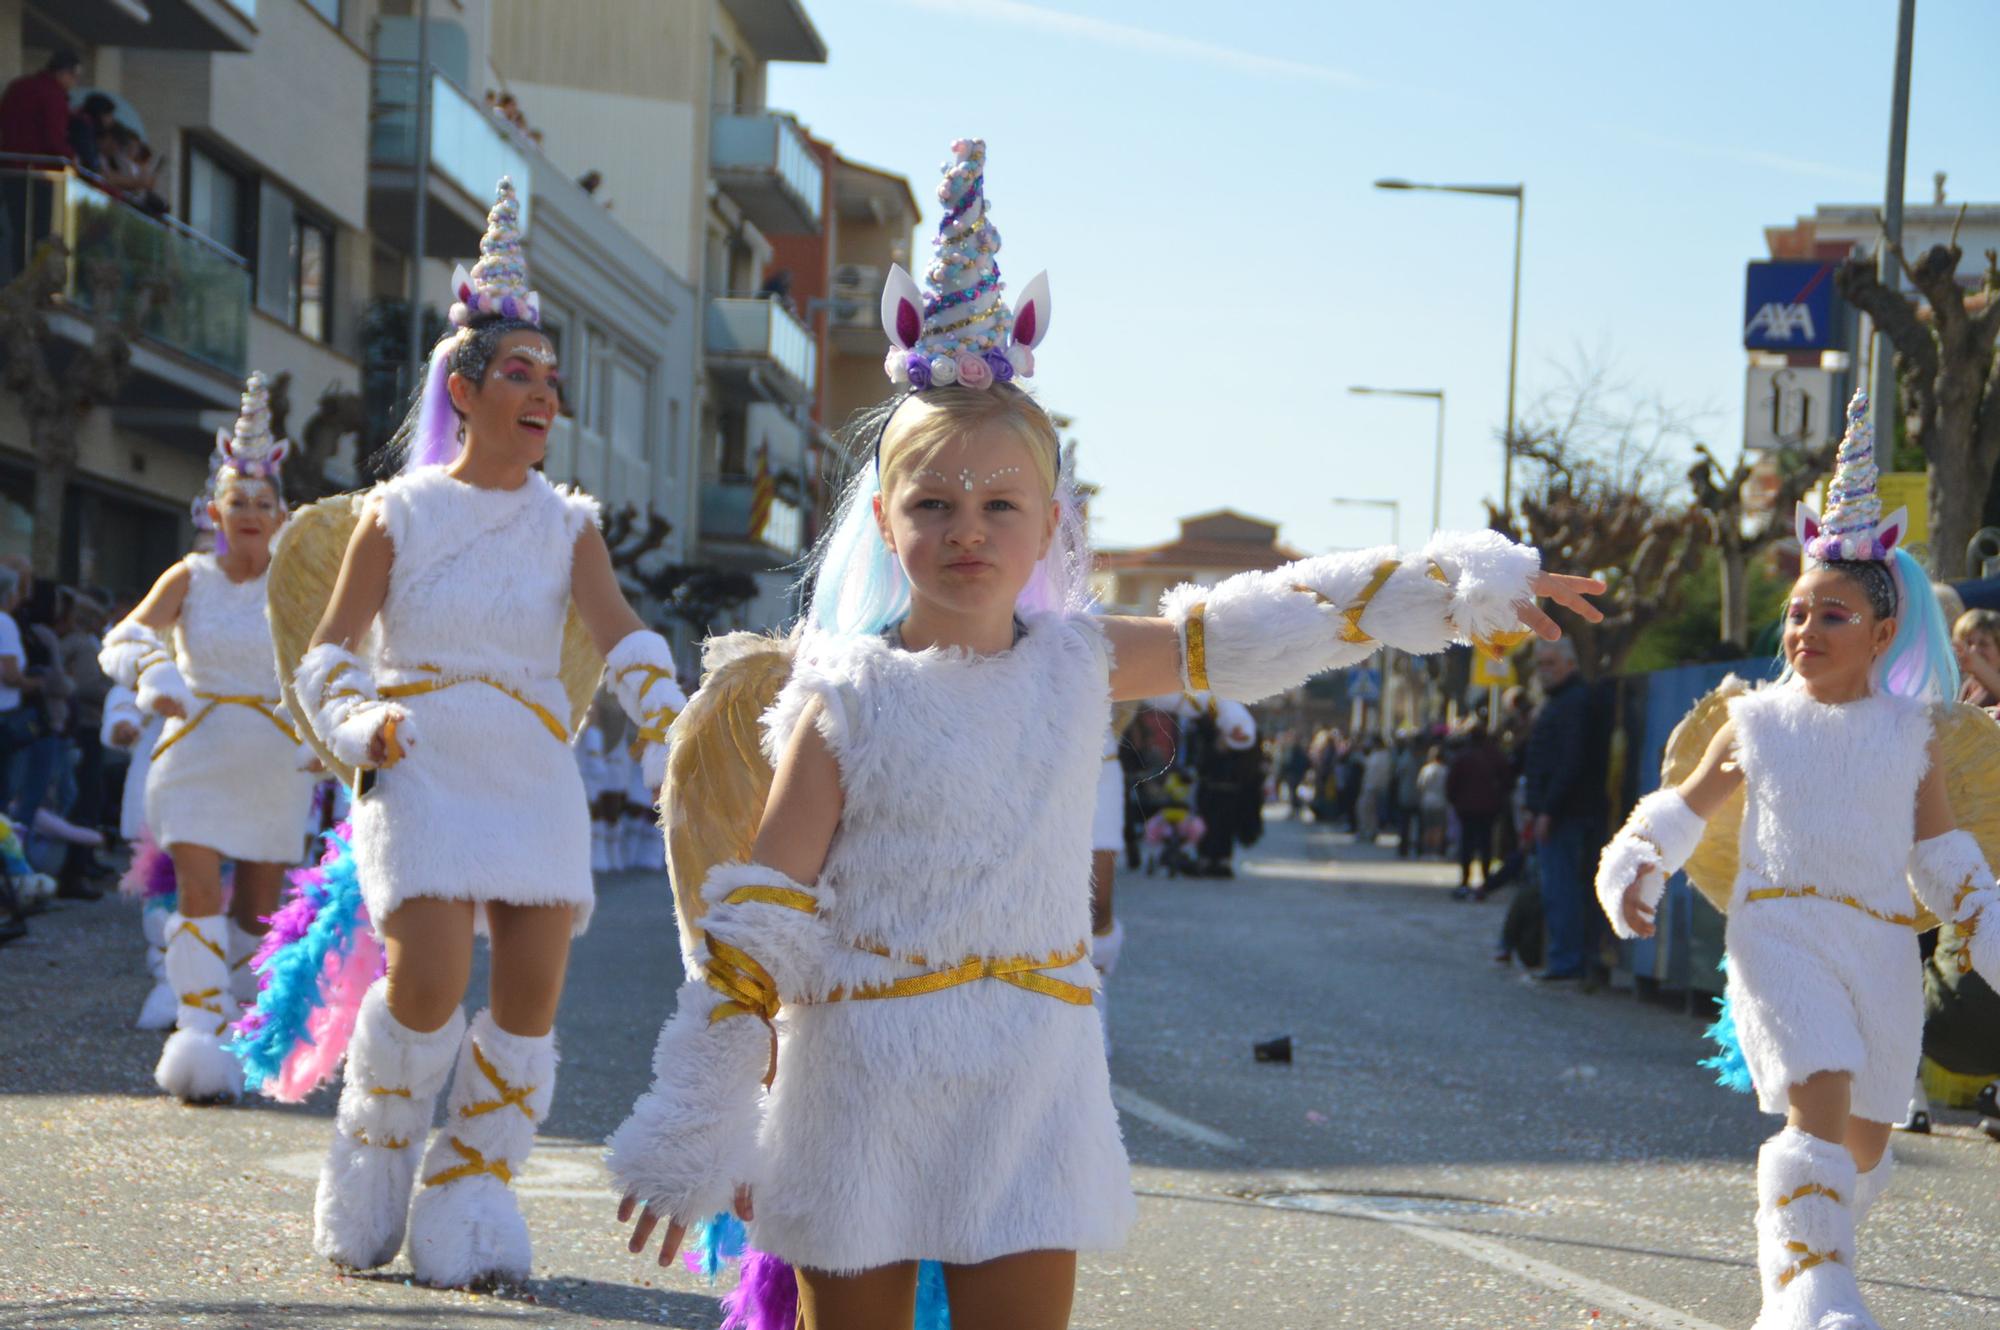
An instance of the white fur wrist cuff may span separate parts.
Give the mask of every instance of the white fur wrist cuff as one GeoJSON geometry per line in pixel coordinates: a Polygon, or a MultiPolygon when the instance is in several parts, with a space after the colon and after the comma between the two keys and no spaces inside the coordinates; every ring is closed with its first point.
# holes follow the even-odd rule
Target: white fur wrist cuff
{"type": "Polygon", "coordinates": [[[184,712],[191,713],[195,706],[195,697],[171,658],[156,660],[143,666],[138,683],[136,703],[144,714],[153,714],[160,700],[176,702],[184,712]]]}
{"type": "Polygon", "coordinates": [[[734,863],[715,866],[700,891],[708,909],[700,924],[704,931],[729,943],[756,959],[772,977],[782,1001],[794,1001],[818,995],[828,935],[819,913],[834,903],[831,889],[804,886],[776,869],[753,863],[734,863]]]}
{"type": "Polygon", "coordinates": [[[1995,877],[1974,836],[1962,829],[1958,829],[1917,843],[1911,853],[1909,871],[1912,887],[1923,904],[1945,922],[1959,922],[1977,913],[1987,904],[2000,900],[2000,889],[1996,889],[1995,877]]]}
{"type": "Polygon", "coordinates": [[[1655,791],[1643,797],[1635,806],[1626,823],[1625,831],[1637,834],[1658,848],[1663,874],[1670,875],[1680,869],[1698,846],[1705,831],[1705,821],[1695,813],[1677,789],[1670,786],[1655,791]]]}
{"type": "Polygon", "coordinates": [[[128,689],[136,689],[140,677],[149,666],[157,662],[173,663],[173,655],[161,635],[145,624],[128,619],[114,626],[106,636],[98,657],[99,665],[115,684],[128,689]]]}
{"type": "Polygon", "coordinates": [[[128,744],[118,744],[114,737],[115,730],[122,724],[129,724],[136,731],[143,730],[149,718],[137,707],[136,696],[132,690],[121,685],[113,687],[106,696],[100,730],[100,742],[104,747],[128,749],[135,748],[138,742],[137,734],[128,744]]]}
{"type": "Polygon", "coordinates": [[[294,692],[314,732],[339,761],[356,768],[368,766],[372,743],[386,721],[393,718],[398,721],[397,742],[402,749],[413,747],[415,738],[405,709],[380,700],[371,671],[355,654],[332,643],[323,643],[306,652],[294,678],[294,692]]]}
{"type": "Polygon", "coordinates": [[[1507,634],[1522,632],[1517,606],[1533,597],[1533,582],[1542,569],[1539,553],[1531,547],[1513,542],[1494,530],[1436,533],[1421,553],[1422,561],[1439,569],[1451,587],[1450,619],[1464,641],[1486,644],[1505,640],[1507,634]]]}
{"type": "Polygon", "coordinates": [[[637,726],[641,745],[642,777],[648,789],[658,791],[665,778],[668,729],[688,702],[678,683],[670,646],[660,634],[648,630],[632,632],[615,645],[606,660],[613,694],[637,726]]]}
{"type": "Polygon", "coordinates": [[[680,988],[675,1011],[663,1027],[655,1051],[653,1086],[637,1100],[629,1117],[610,1137],[606,1162],[620,1195],[633,1195],[659,1215],[688,1224],[729,1207],[739,1184],[754,1184],[763,1077],[770,1063],[771,1033],[762,1021],[744,1018],[709,1019],[722,997],[697,979],[680,988]]]}
{"type": "Polygon", "coordinates": [[[1628,940],[1636,937],[1625,917],[1623,906],[1625,893],[1635,879],[1650,871],[1641,895],[1642,903],[1655,908],[1664,890],[1666,875],[1662,870],[1657,848],[1632,834],[1629,829],[1623,830],[1608,843],[1601,855],[1595,882],[1599,903],[1617,936],[1628,940]]]}

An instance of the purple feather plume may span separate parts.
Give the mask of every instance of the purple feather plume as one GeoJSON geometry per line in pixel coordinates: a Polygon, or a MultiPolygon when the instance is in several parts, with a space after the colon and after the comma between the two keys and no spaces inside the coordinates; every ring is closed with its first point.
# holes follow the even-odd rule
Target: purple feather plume
{"type": "Polygon", "coordinates": [[[149,902],[160,898],[174,896],[178,889],[172,858],[146,833],[137,845],[130,865],[119,881],[119,892],[126,897],[149,902]]]}
{"type": "Polygon", "coordinates": [[[794,1330],[797,1323],[798,1292],[793,1268],[780,1258],[752,1249],[745,1256],[737,1286],[720,1300],[725,1315],[721,1330],[794,1330]]]}

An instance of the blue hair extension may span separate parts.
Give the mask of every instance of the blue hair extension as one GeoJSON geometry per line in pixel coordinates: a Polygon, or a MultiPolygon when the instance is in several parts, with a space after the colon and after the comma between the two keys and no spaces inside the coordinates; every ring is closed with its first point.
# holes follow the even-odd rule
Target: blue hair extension
{"type": "Polygon", "coordinates": [[[1877,689],[1900,696],[1947,702],[1956,700],[1961,682],[1950,634],[1932,584],[1922,565],[1902,548],[1893,550],[1889,564],[1899,595],[1897,631],[1890,646],[1877,663],[1874,676],[1877,689]]]}
{"type": "Polygon", "coordinates": [[[908,581],[898,560],[883,541],[873,508],[880,489],[878,466],[873,461],[865,464],[847,489],[831,532],[812,564],[813,590],[805,615],[809,626],[824,632],[868,636],[878,635],[907,614],[910,596],[908,581]]]}
{"type": "Polygon", "coordinates": [[[912,1330],[950,1330],[950,1314],[947,1288],[941,1263],[933,1260],[925,1260],[919,1265],[916,1309],[912,1330]]]}
{"type": "MultiPolygon", "coordinates": [[[[1704,1031],[1705,1036],[1718,1050],[1713,1056],[1701,1060],[1698,1065],[1716,1071],[1716,1084],[1738,1092],[1749,1093],[1753,1088],[1749,1067],[1741,1047],[1733,1007],[1731,988],[1726,984],[1723,996],[1717,1000],[1717,1020],[1704,1031]]],[[[1726,954],[1717,969],[1726,975],[1730,970],[1726,954]]]]}

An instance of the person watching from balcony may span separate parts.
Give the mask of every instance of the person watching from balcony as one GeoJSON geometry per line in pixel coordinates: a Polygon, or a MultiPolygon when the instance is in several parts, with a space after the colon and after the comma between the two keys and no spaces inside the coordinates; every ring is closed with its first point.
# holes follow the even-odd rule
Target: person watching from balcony
{"type": "Polygon", "coordinates": [[[73,156],[70,140],[70,94],[80,81],[81,61],[75,51],[61,50],[54,52],[41,70],[12,79],[0,95],[0,152],[69,159],[73,156]]]}
{"type": "Polygon", "coordinates": [[[114,123],[105,137],[103,148],[103,175],[107,185],[136,207],[154,216],[163,216],[169,211],[169,205],[158,189],[161,161],[135,132],[122,124],[114,123]]]}
{"type": "Polygon", "coordinates": [[[80,167],[100,176],[105,173],[104,147],[115,124],[116,104],[108,95],[92,92],[69,118],[68,133],[72,160],[80,167]]]}

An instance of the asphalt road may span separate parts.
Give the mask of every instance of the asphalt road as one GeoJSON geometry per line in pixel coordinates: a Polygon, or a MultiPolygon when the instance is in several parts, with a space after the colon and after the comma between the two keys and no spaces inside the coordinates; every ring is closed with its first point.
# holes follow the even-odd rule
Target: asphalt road
{"type": "MultiPolygon", "coordinates": [[[[1277,822],[1234,882],[1122,878],[1118,898],[1129,942],[1110,996],[1114,1075],[1141,1206],[1130,1247],[1081,1261],[1076,1327],[1425,1327],[1634,1327],[1687,1330],[1748,1326],[1757,1309],[1751,1226],[1754,1149],[1774,1125],[1698,1070],[1700,1021],[1625,993],[1549,992],[1487,958],[1502,905],[1452,902],[1452,875],[1315,828],[1277,822]],[[1295,1040],[1291,1065],[1255,1063],[1250,1045],[1279,1032],[1295,1040]]],[[[330,1092],[299,1108],[187,1109],[160,1097],[149,1079],[160,1037],[128,1028],[145,986],[135,908],[118,902],[73,906],[35,919],[32,938],[0,949],[0,1327],[281,1328],[717,1326],[716,1289],[681,1269],[665,1272],[625,1254],[598,1148],[642,1086],[652,1041],[680,977],[665,879],[623,874],[603,881],[597,920],[575,955],[561,1023],[563,1072],[542,1145],[518,1185],[536,1241],[536,1279],[523,1291],[482,1297],[410,1287],[405,1263],[368,1277],[341,1277],[309,1254],[311,1182],[329,1133],[330,1092]]],[[[2000,1325],[2000,1152],[1961,1114],[1949,1114],[1935,1136],[1898,1139],[1900,1177],[1863,1234],[1859,1272],[1882,1325],[1958,1330],[2000,1325]]]]}

